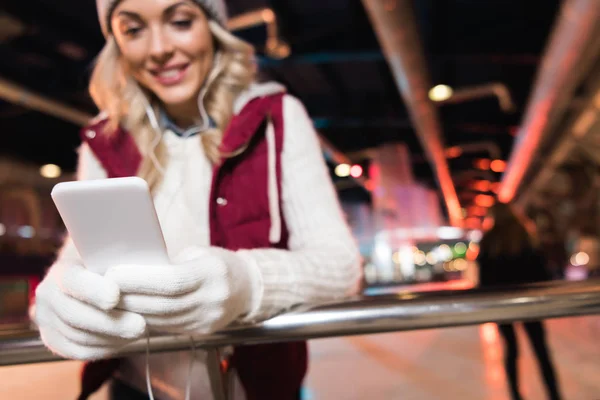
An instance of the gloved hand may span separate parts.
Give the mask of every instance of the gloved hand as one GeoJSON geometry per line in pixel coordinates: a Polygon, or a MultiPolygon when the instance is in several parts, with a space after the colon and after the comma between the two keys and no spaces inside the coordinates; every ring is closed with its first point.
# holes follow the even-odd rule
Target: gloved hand
{"type": "Polygon", "coordinates": [[[54,264],[36,290],[36,301],[33,313],[34,320],[39,329],[42,340],[49,349],[63,357],[73,359],[89,360],[109,357],[128,343],[143,336],[146,331],[146,324],[142,316],[131,312],[114,309],[120,298],[119,288],[115,283],[76,264],[60,263],[54,264]]]}
{"type": "Polygon", "coordinates": [[[260,276],[259,270],[234,252],[214,247],[209,249],[191,248],[185,251],[169,265],[150,266],[146,265],[120,265],[108,270],[105,276],[119,287],[122,295],[118,308],[143,315],[149,327],[155,331],[177,333],[207,333],[222,329],[242,316],[250,313],[259,296],[260,276]]]}

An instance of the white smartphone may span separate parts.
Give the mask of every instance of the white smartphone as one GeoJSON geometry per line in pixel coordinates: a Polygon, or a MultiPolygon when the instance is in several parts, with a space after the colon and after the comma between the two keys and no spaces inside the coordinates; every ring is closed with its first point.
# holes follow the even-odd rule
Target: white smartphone
{"type": "Polygon", "coordinates": [[[79,254],[85,267],[99,274],[103,274],[110,268],[120,264],[153,265],[169,263],[167,249],[147,182],[139,177],[129,177],[94,180],[63,182],[54,186],[51,196],[79,254]]]}

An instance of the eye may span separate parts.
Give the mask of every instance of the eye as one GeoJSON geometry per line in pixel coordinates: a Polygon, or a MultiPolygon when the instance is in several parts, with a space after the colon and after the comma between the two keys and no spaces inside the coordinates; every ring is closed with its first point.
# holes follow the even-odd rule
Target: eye
{"type": "Polygon", "coordinates": [[[125,36],[129,38],[133,38],[139,35],[139,34],[145,26],[141,23],[128,18],[123,18],[119,23],[119,31],[125,36]]]}
{"type": "Polygon", "coordinates": [[[138,35],[142,28],[140,27],[130,27],[125,30],[124,34],[129,37],[134,37],[138,35]]]}
{"type": "Polygon", "coordinates": [[[186,29],[190,27],[192,23],[192,20],[190,19],[182,19],[180,20],[176,20],[172,22],[174,26],[175,25],[178,28],[186,29]]]}

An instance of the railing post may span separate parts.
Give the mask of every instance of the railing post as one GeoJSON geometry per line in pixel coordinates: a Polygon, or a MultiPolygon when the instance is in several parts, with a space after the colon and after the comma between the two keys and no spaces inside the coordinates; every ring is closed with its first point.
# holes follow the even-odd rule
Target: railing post
{"type": "Polygon", "coordinates": [[[219,348],[215,347],[207,349],[207,353],[206,364],[212,392],[214,400],[228,400],[229,398],[227,391],[225,375],[221,367],[221,360],[219,348]]]}

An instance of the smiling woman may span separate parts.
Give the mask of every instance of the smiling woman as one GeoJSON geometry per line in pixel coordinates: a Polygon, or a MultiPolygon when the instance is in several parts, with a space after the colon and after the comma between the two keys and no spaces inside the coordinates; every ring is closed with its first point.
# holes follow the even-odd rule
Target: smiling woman
{"type": "MultiPolygon", "coordinates": [[[[275,82],[257,83],[253,48],[227,31],[224,0],[98,0],[98,11],[106,42],[90,80],[90,92],[102,114],[82,131],[78,171],[78,179],[102,179],[139,175],[148,181],[170,259],[169,265],[118,265],[118,259],[103,277],[90,272],[69,238],[36,293],[35,317],[42,339],[51,350],[67,358],[93,360],[110,358],[127,344],[153,332],[169,332],[189,336],[216,331],[232,324],[243,324],[266,319],[302,303],[327,302],[354,294],[360,286],[360,255],[342,212],[312,124],[302,104],[275,82]]],[[[112,400],[147,398],[155,393],[160,400],[212,398],[203,351],[156,354],[88,364],[84,378],[82,400],[92,393],[105,378],[112,380],[112,400]]],[[[307,365],[307,351],[305,342],[235,347],[229,361],[245,390],[235,392],[249,400],[261,399],[298,400],[307,365]]]]}
{"type": "Polygon", "coordinates": [[[226,13],[224,3],[217,1],[131,0],[123,1],[99,0],[98,4],[99,16],[107,15],[100,21],[104,33],[108,35],[107,42],[100,55],[90,83],[90,93],[100,109],[107,113],[109,124],[114,130],[121,123],[133,133],[139,146],[152,156],[142,163],[141,172],[153,189],[159,182],[166,158],[165,146],[155,141],[156,124],[154,111],[148,112],[149,106],[156,110],[158,101],[176,125],[184,128],[200,126],[204,132],[201,138],[206,154],[213,163],[220,157],[218,148],[223,131],[231,119],[234,100],[255,79],[254,50],[250,45],[232,35],[225,29],[226,13]]]}
{"type": "Polygon", "coordinates": [[[156,95],[165,106],[166,110],[176,123],[183,125],[190,125],[195,122],[189,117],[200,118],[196,99],[206,78],[212,67],[214,51],[207,18],[202,10],[190,2],[182,1],[164,8],[161,2],[147,2],[143,0],[131,0],[116,6],[111,23],[112,31],[126,63],[126,67],[134,78],[143,86],[156,95]],[[129,10],[143,10],[140,14],[129,10]]]}

